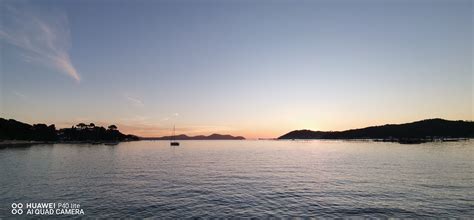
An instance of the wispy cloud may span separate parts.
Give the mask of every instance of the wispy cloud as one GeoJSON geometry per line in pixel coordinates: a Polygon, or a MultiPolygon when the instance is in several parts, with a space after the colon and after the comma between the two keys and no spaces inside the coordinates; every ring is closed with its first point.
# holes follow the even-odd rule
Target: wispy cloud
{"type": "Polygon", "coordinates": [[[164,121],[169,121],[171,119],[177,118],[179,115],[179,113],[174,113],[170,116],[167,116],[162,118],[161,120],[164,121]]]}
{"type": "Polygon", "coordinates": [[[182,127],[176,127],[177,131],[191,135],[198,135],[202,134],[205,135],[215,133],[229,132],[233,130],[232,128],[227,126],[211,125],[185,125],[182,127]]]}
{"type": "Polygon", "coordinates": [[[138,98],[129,96],[130,95],[125,95],[125,98],[131,103],[136,106],[140,106],[140,107],[144,106],[144,105],[143,101],[138,98]]]}
{"type": "Polygon", "coordinates": [[[70,33],[67,16],[62,10],[55,10],[41,11],[22,3],[18,4],[4,3],[2,26],[0,28],[0,38],[6,42],[22,49],[23,56],[27,62],[35,61],[53,68],[68,75],[78,82],[82,79],[73,65],[68,51],[70,47],[70,33]]]}
{"type": "Polygon", "coordinates": [[[22,93],[15,91],[11,92],[18,97],[22,99],[26,99],[28,97],[22,93]]]}

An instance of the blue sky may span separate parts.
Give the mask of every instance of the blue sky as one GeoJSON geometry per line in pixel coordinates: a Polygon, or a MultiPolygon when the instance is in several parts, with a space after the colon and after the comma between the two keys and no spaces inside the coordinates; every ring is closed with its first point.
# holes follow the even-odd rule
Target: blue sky
{"type": "Polygon", "coordinates": [[[473,2],[468,0],[298,1],[162,1],[154,0],[122,1],[72,1],[60,0],[17,1],[5,0],[0,3],[2,13],[0,35],[1,56],[0,107],[2,117],[13,118],[32,123],[44,122],[63,127],[82,121],[105,125],[115,122],[121,130],[145,136],[157,136],[167,134],[174,123],[179,132],[191,134],[228,133],[250,137],[274,137],[293,129],[335,130],[389,123],[398,123],[436,117],[451,119],[473,120],[473,2]]]}

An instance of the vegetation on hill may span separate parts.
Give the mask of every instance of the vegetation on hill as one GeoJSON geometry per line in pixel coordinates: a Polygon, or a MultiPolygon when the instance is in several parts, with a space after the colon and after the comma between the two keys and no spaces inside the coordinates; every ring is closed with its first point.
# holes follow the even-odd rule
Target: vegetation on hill
{"type": "Polygon", "coordinates": [[[49,141],[53,141],[58,140],[58,137],[56,131],[55,125],[37,124],[31,125],[17,121],[12,119],[8,120],[0,118],[0,140],[26,140],[49,141]]]}
{"type": "Polygon", "coordinates": [[[428,119],[411,123],[399,124],[389,124],[381,126],[375,126],[358,129],[354,129],[342,131],[322,131],[298,130],[292,131],[279,137],[278,139],[392,139],[396,140],[407,139],[426,139],[449,138],[474,138],[474,122],[470,121],[452,121],[441,119],[428,119]]]}
{"type": "Polygon", "coordinates": [[[96,126],[92,123],[88,124],[80,123],[70,128],[64,128],[56,131],[55,125],[37,124],[31,125],[11,119],[7,120],[0,117],[0,140],[21,140],[44,141],[117,141],[138,140],[138,137],[133,135],[126,135],[120,132],[115,125],[112,125],[107,128],[96,126]]]}

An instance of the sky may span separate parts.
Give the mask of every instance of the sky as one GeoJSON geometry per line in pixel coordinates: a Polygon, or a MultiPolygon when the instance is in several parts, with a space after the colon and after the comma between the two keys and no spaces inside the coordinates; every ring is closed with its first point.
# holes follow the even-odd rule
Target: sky
{"type": "Polygon", "coordinates": [[[11,118],[25,122],[54,124],[58,127],[69,127],[80,122],[102,125],[116,124],[121,131],[147,137],[169,135],[174,124],[178,133],[191,135],[219,133],[245,136],[247,138],[274,138],[296,129],[327,130],[339,130],[391,123],[401,123],[430,118],[442,118],[456,120],[474,120],[473,37],[473,0],[326,0],[255,0],[133,0],[44,0],[26,1],[0,0],[0,117],[11,118]]]}

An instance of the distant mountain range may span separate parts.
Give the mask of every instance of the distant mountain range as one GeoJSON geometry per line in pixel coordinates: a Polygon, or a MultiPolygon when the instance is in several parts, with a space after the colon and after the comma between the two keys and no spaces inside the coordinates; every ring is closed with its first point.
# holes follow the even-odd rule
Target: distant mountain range
{"type": "MultiPolygon", "coordinates": [[[[182,135],[177,135],[173,137],[173,139],[178,140],[244,140],[245,138],[241,136],[234,136],[228,135],[214,134],[207,136],[202,135],[194,136],[188,136],[184,134],[180,134],[182,135]]],[[[162,137],[142,138],[140,139],[145,140],[168,140],[172,139],[172,136],[164,136],[162,137]]]]}
{"type": "Polygon", "coordinates": [[[380,139],[393,140],[397,141],[407,139],[431,139],[454,138],[474,138],[474,122],[470,121],[453,121],[441,119],[428,119],[425,120],[402,124],[390,124],[379,126],[373,126],[364,128],[341,131],[322,131],[300,130],[292,131],[279,137],[278,139],[380,139]]]}

